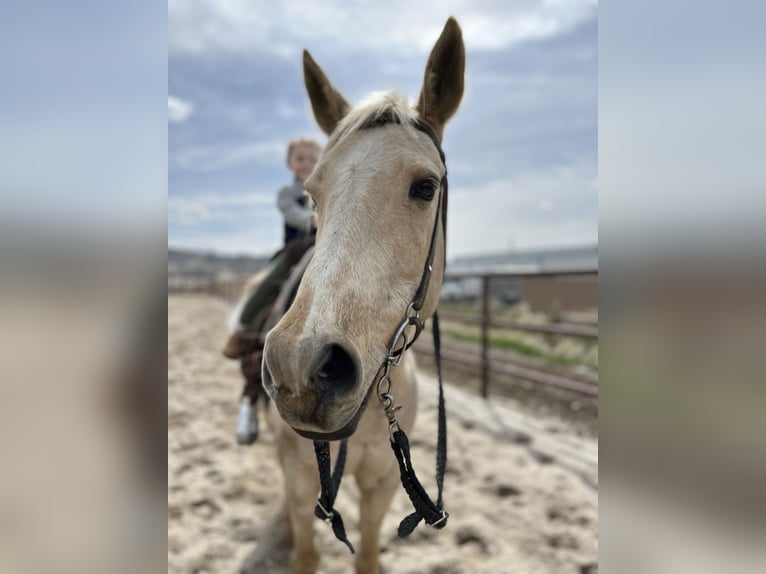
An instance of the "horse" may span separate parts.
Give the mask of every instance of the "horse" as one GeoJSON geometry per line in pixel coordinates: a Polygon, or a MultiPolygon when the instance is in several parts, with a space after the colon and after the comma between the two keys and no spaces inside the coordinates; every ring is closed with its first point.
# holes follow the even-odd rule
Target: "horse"
{"type": "MultiPolygon", "coordinates": [[[[449,19],[430,53],[419,98],[415,105],[395,92],[373,94],[355,108],[347,102],[306,49],[303,53],[304,81],[315,119],[329,139],[314,171],[304,185],[317,204],[318,222],[315,249],[289,310],[267,334],[263,354],[262,379],[270,400],[270,421],[285,482],[287,517],[292,540],[290,567],[295,574],[315,573],[320,557],[314,542],[315,507],[320,484],[312,441],[333,441],[333,459],[337,456],[339,440],[347,439],[345,473],[353,475],[360,490],[359,526],[361,537],[355,563],[357,573],[378,574],[381,524],[399,484],[400,472],[390,447],[391,419],[388,412],[368,404],[394,335],[418,298],[419,317],[426,321],[437,307],[445,266],[446,167],[440,145],[446,123],[458,109],[464,88],[465,51],[461,29],[453,17],[449,19]]],[[[417,405],[415,364],[411,353],[389,375],[390,394],[401,404],[396,421],[401,429],[413,429],[417,405]]]]}

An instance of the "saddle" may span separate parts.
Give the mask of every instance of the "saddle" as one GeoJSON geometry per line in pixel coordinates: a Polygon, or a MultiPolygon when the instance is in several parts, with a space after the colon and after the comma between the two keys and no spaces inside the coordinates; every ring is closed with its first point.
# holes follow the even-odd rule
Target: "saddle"
{"type": "MultiPolygon", "coordinates": [[[[316,236],[312,234],[297,238],[275,253],[271,259],[270,264],[274,262],[278,257],[282,256],[289,271],[285,279],[277,286],[278,292],[274,302],[265,304],[260,308],[247,326],[245,330],[240,333],[240,338],[247,343],[243,348],[231,349],[230,353],[224,350],[224,355],[230,358],[241,358],[262,348],[265,335],[276,323],[286,311],[287,307],[283,307],[280,315],[273,321],[272,310],[282,307],[277,303],[282,299],[284,291],[288,291],[288,306],[292,301],[296,289],[310,258],[304,260],[304,255],[308,252],[312,252],[316,236]],[[297,269],[301,269],[296,277],[292,274],[297,269]]],[[[270,280],[265,277],[252,288],[250,295],[251,296],[262,287],[262,282],[270,280]]]]}
{"type": "Polygon", "coordinates": [[[287,311],[291,305],[294,299],[301,280],[312,257],[314,252],[314,248],[312,244],[305,251],[302,256],[292,268],[287,278],[281,286],[279,294],[273,304],[266,307],[263,311],[263,319],[258,328],[258,340],[260,348],[262,349],[266,335],[277,323],[287,311]]]}

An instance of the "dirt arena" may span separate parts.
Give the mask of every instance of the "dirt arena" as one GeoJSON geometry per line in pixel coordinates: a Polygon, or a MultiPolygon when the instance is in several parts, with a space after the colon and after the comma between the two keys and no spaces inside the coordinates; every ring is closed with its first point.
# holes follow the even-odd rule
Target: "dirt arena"
{"type": "MultiPolygon", "coordinates": [[[[396,538],[398,521],[411,511],[404,491],[399,491],[383,524],[381,559],[386,574],[512,574],[597,573],[598,440],[580,436],[563,420],[532,418],[514,400],[497,397],[487,403],[473,393],[448,385],[446,391],[449,449],[444,499],[450,518],[448,526],[439,531],[420,525],[409,539],[396,538]]],[[[246,564],[249,572],[287,574],[287,548],[279,542],[284,534],[279,519],[282,506],[282,479],[268,427],[254,446],[237,446],[234,436],[241,379],[237,364],[220,356],[229,306],[223,301],[206,296],[172,295],[168,301],[168,573],[189,574],[236,573],[246,564]]],[[[420,382],[420,410],[415,432],[411,433],[413,465],[429,493],[436,492],[433,477],[436,435],[436,382],[424,373],[420,382]]],[[[344,545],[333,538],[329,527],[317,520],[316,528],[321,574],[353,573],[353,558],[344,545]]],[[[357,490],[353,480],[346,478],[336,504],[344,517],[351,541],[357,545],[357,490]]]]}

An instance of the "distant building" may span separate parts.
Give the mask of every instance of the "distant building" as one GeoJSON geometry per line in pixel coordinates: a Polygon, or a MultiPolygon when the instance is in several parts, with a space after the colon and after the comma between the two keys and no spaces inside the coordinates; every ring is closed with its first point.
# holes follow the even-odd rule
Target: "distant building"
{"type": "Polygon", "coordinates": [[[457,257],[447,262],[447,271],[452,273],[473,272],[513,272],[524,271],[529,272],[567,270],[593,270],[598,269],[598,246],[594,245],[584,246],[519,250],[457,257]]]}
{"type": "MultiPolygon", "coordinates": [[[[571,310],[594,309],[598,307],[598,281],[596,276],[579,276],[556,277],[496,278],[491,280],[489,286],[491,299],[508,304],[514,304],[522,300],[527,302],[532,310],[555,314],[561,311],[571,310]]],[[[447,262],[447,274],[513,273],[517,272],[530,273],[580,270],[585,271],[598,271],[598,245],[534,249],[458,257],[447,262]]],[[[447,279],[442,290],[442,300],[477,300],[481,295],[481,281],[476,278],[447,279]]]]}

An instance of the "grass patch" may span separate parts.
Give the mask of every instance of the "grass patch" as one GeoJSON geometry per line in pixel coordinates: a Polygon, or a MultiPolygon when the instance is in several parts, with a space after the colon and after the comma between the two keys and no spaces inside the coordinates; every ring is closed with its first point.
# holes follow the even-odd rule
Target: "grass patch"
{"type": "MultiPolygon", "coordinates": [[[[512,350],[526,356],[534,358],[542,359],[548,362],[563,365],[585,365],[597,369],[598,367],[590,362],[546,352],[532,345],[526,343],[504,334],[490,332],[489,339],[489,348],[506,349],[512,350]]],[[[479,344],[481,344],[481,337],[479,333],[443,326],[440,330],[446,335],[457,340],[479,344]]]]}

